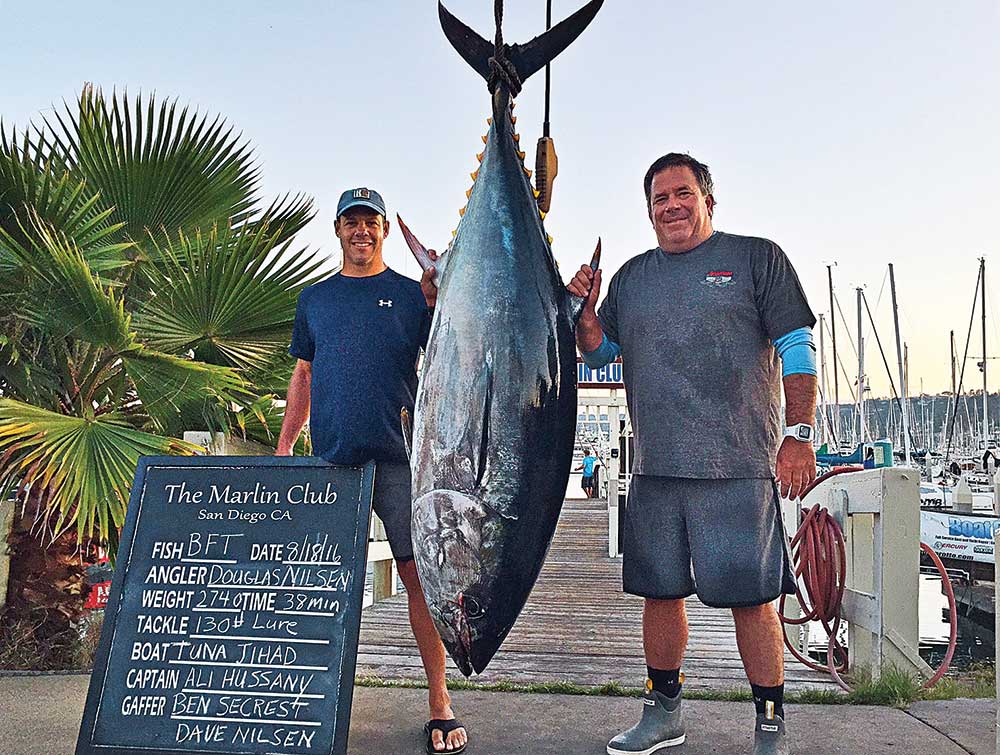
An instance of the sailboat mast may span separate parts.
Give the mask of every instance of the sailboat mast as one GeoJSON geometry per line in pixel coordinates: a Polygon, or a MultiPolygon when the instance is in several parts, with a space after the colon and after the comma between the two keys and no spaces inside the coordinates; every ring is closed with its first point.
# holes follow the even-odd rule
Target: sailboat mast
{"type": "Polygon", "coordinates": [[[834,403],[834,419],[832,427],[835,442],[839,444],[839,439],[841,435],[839,392],[837,345],[836,336],[836,320],[832,279],[832,265],[827,265],[829,290],[830,308],[830,317],[833,363],[834,403]]]}
{"type": "MultiPolygon", "coordinates": [[[[909,378],[908,363],[908,344],[904,343],[903,346],[903,376],[902,396],[904,405],[908,406],[908,382],[909,378]]],[[[926,449],[926,442],[924,446],[926,449]]]]}
{"type": "Polygon", "coordinates": [[[982,361],[983,383],[983,436],[984,448],[988,447],[989,432],[988,417],[987,369],[986,330],[986,306],[985,257],[980,259],[981,266],[980,270],[981,276],[981,311],[982,333],[982,361]]]}
{"type": "Polygon", "coordinates": [[[827,433],[828,421],[827,408],[826,373],[824,339],[824,316],[821,312],[819,315],[819,335],[820,345],[819,350],[820,354],[819,365],[819,387],[821,404],[820,411],[821,420],[820,425],[820,441],[822,445],[828,442],[827,433]]]}
{"type": "Polygon", "coordinates": [[[857,395],[858,407],[858,442],[863,445],[865,436],[866,425],[864,412],[865,408],[864,387],[864,343],[862,319],[863,291],[862,287],[856,287],[857,299],[857,323],[858,345],[858,391],[857,395]]]}
{"type": "Polygon", "coordinates": [[[905,464],[909,466],[911,460],[908,411],[906,401],[907,387],[905,381],[906,377],[903,369],[902,346],[900,335],[897,300],[893,264],[889,263],[889,272],[892,301],[898,365],[900,380],[900,389],[903,399],[901,403],[902,412],[903,435],[905,464]]]}

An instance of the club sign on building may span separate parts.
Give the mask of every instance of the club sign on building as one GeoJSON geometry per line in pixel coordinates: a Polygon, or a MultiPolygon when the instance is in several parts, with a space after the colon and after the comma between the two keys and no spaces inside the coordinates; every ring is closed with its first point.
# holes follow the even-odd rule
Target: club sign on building
{"type": "Polygon", "coordinates": [[[577,363],[577,372],[578,388],[593,388],[624,389],[622,370],[622,363],[620,358],[615,361],[597,369],[592,369],[585,364],[582,359],[578,358],[577,363]]]}

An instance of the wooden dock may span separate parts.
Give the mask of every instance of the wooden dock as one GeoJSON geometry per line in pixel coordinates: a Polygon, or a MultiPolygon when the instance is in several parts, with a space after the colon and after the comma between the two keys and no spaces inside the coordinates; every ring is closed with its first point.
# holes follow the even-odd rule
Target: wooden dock
{"type": "MultiPolygon", "coordinates": [[[[569,500],[565,505],[544,568],[522,614],[488,669],[473,680],[485,683],[508,681],[520,683],[569,682],[590,687],[615,682],[627,687],[640,687],[646,679],[641,640],[641,599],[624,594],[621,587],[621,561],[607,556],[607,514],[604,502],[569,500]]],[[[389,680],[424,680],[424,675],[416,645],[409,628],[405,595],[396,595],[366,608],[362,614],[357,674],[389,680]]],[[[688,600],[689,642],[684,669],[688,688],[717,690],[747,687],[736,644],[732,616],[728,610],[710,609],[693,598],[688,600]]],[[[786,653],[786,688],[792,690],[808,688],[835,688],[828,676],[801,667],[786,653]]],[[[449,659],[449,677],[461,678],[461,674],[449,659]]]]}

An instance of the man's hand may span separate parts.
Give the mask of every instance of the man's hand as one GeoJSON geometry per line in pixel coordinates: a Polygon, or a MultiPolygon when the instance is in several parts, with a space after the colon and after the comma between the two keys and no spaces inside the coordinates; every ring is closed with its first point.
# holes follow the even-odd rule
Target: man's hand
{"type": "Polygon", "coordinates": [[[587,299],[585,303],[578,322],[576,332],[578,345],[582,351],[589,352],[599,348],[603,338],[603,330],[600,325],[596,312],[596,303],[600,293],[601,285],[601,270],[593,271],[589,265],[583,265],[566,287],[572,295],[587,299]]]}
{"type": "MultiPolygon", "coordinates": [[[[423,271],[420,281],[420,286],[429,309],[435,308],[438,292],[438,288],[434,278],[436,274],[436,267],[432,266],[423,271]]],[[[433,250],[427,250],[428,256],[435,261],[439,259],[439,255],[433,250]]]]}
{"type": "Polygon", "coordinates": [[[810,442],[804,442],[791,437],[785,437],[778,451],[776,463],[776,476],[780,493],[783,498],[792,499],[798,498],[806,488],[816,477],[816,462],[815,453],[810,442]]]}

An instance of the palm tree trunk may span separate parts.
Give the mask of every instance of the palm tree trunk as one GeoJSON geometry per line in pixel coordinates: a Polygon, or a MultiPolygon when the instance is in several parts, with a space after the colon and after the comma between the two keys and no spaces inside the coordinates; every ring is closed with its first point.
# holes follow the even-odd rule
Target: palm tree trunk
{"type": "Polygon", "coordinates": [[[40,668],[73,667],[78,656],[79,640],[77,624],[84,614],[84,578],[85,566],[74,529],[52,540],[47,529],[45,539],[40,536],[37,514],[41,509],[30,496],[26,506],[17,505],[8,544],[11,559],[7,598],[0,621],[0,665],[40,668]]]}

